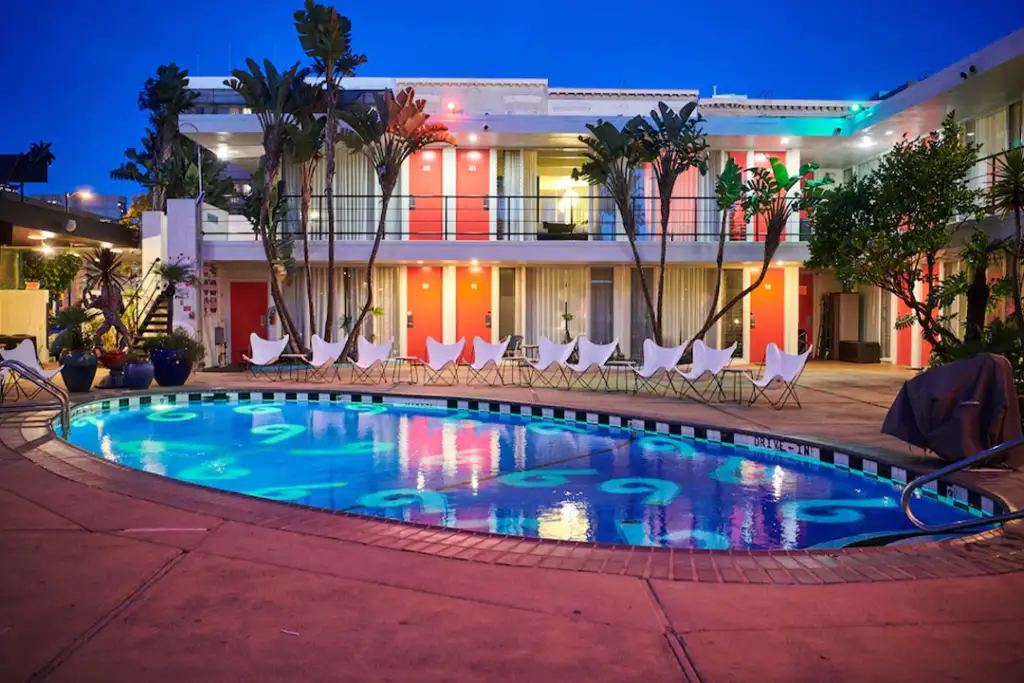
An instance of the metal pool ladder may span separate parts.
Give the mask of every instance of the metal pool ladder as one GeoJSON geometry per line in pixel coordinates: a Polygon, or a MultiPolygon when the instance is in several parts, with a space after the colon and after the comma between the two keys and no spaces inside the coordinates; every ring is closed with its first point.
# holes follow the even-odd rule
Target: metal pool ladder
{"type": "Polygon", "coordinates": [[[18,378],[27,380],[42,390],[54,397],[55,402],[22,402],[0,403],[0,412],[18,412],[51,408],[56,408],[60,410],[61,436],[66,439],[69,433],[70,425],[70,407],[68,393],[51,381],[39,375],[21,362],[14,360],[0,360],[0,369],[11,369],[17,374],[18,378]]]}
{"type": "Polygon", "coordinates": [[[927,532],[937,534],[1019,519],[1024,519],[1024,510],[941,525],[928,525],[917,518],[909,508],[914,491],[945,476],[986,460],[1008,449],[1024,444],[1024,437],[1020,437],[981,452],[975,455],[914,479],[903,490],[901,497],[901,508],[910,521],[917,527],[927,532]]]}

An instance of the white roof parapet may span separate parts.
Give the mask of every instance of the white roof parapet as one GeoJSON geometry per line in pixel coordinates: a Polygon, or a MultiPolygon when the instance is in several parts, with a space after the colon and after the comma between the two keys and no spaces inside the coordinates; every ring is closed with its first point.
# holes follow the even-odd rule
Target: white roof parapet
{"type": "Polygon", "coordinates": [[[549,88],[549,99],[576,98],[638,99],[645,99],[658,98],[675,100],[680,99],[698,99],[699,91],[695,89],[621,89],[599,88],[580,88],[562,87],[560,88],[549,88]]]}
{"type": "Polygon", "coordinates": [[[811,115],[827,114],[837,116],[845,116],[853,114],[850,108],[854,104],[867,109],[877,103],[872,101],[822,100],[799,100],[751,99],[745,96],[716,96],[699,100],[700,109],[710,114],[718,112],[743,113],[768,112],[775,114],[794,114],[801,113],[811,115]]]}
{"type": "Polygon", "coordinates": [[[395,83],[403,85],[437,87],[507,87],[511,88],[524,87],[547,87],[548,79],[531,79],[527,78],[515,79],[456,78],[418,77],[407,78],[403,77],[396,77],[392,79],[395,83]]]}

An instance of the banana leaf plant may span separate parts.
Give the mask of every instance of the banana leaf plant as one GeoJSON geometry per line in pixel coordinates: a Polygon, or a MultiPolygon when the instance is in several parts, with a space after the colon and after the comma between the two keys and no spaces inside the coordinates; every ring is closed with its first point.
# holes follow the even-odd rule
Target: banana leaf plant
{"type": "Polygon", "coordinates": [[[633,132],[643,153],[643,160],[651,165],[658,194],[661,231],[661,237],[656,305],[652,325],[655,341],[661,345],[663,338],[664,285],[667,254],[668,232],[671,215],[672,201],[678,179],[691,168],[696,168],[702,176],[706,175],[708,166],[708,144],[702,129],[703,117],[698,113],[693,116],[698,104],[694,101],[686,104],[677,112],[663,102],[658,102],[658,109],[650,111],[650,121],[633,119],[637,124],[633,132]]]}
{"type": "Polygon", "coordinates": [[[990,191],[990,196],[995,213],[999,214],[1004,220],[1011,214],[1015,217],[1015,238],[1013,242],[1012,268],[1009,269],[1013,288],[1014,309],[1012,316],[1019,330],[1024,334],[1024,310],[1022,310],[1020,273],[1022,239],[1024,239],[1024,226],[1022,226],[1022,212],[1024,212],[1024,151],[1019,144],[995,159],[993,181],[990,191]]]}
{"type": "Polygon", "coordinates": [[[367,266],[366,278],[367,298],[352,327],[342,358],[348,358],[365,318],[374,308],[373,269],[381,241],[384,237],[388,207],[400,177],[402,166],[413,154],[431,145],[456,144],[456,140],[444,124],[430,123],[425,100],[417,100],[412,87],[398,91],[397,95],[388,89],[383,95],[375,95],[375,103],[372,107],[360,101],[340,113],[340,118],[347,128],[339,133],[342,143],[354,154],[363,154],[375,171],[381,191],[381,205],[378,224],[367,266]]]}
{"type": "Polygon", "coordinates": [[[326,152],[325,157],[325,191],[327,208],[328,248],[327,291],[324,336],[325,341],[332,341],[335,314],[334,281],[335,244],[333,186],[335,174],[336,145],[338,106],[342,77],[355,75],[355,68],[367,61],[364,55],[354,53],[351,46],[351,21],[339,13],[335,7],[306,0],[304,8],[296,11],[293,17],[301,48],[306,56],[312,60],[312,73],[322,79],[325,114],[324,120],[326,152]]]}
{"type": "Polygon", "coordinates": [[[256,229],[262,243],[270,274],[269,282],[272,298],[293,353],[301,350],[302,342],[284,298],[277,270],[280,256],[276,248],[276,228],[272,235],[271,202],[280,171],[285,144],[285,130],[296,104],[297,92],[302,86],[307,73],[296,64],[281,72],[269,60],[265,60],[262,67],[252,59],[246,59],[247,70],[236,69],[223,83],[241,96],[261,124],[264,153],[261,163],[263,172],[261,204],[256,229]]]}

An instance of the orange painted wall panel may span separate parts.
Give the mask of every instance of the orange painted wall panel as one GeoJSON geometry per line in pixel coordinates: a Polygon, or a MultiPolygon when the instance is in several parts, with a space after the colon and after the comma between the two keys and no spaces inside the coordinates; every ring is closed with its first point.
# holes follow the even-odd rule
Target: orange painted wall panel
{"type": "Polygon", "coordinates": [[[490,190],[490,150],[456,150],[456,191],[455,208],[457,232],[456,238],[460,240],[487,240],[490,227],[490,215],[487,207],[487,196],[490,190]]]}
{"type": "Polygon", "coordinates": [[[441,150],[424,150],[413,155],[409,162],[409,193],[412,204],[409,210],[409,239],[443,239],[444,223],[444,216],[442,176],[443,155],[441,150]]]}
{"type": "MultiPolygon", "coordinates": [[[[407,312],[412,318],[412,327],[407,327],[407,346],[406,355],[417,357],[421,359],[426,359],[426,338],[429,336],[440,342],[443,334],[442,295],[443,269],[439,267],[409,267],[407,274],[407,312]]],[[[408,317],[402,323],[408,324],[408,317]]]]}
{"type": "Polygon", "coordinates": [[[487,327],[488,314],[491,314],[491,287],[492,275],[491,268],[483,267],[458,267],[456,271],[456,339],[466,338],[464,357],[467,361],[473,361],[473,337],[479,335],[484,341],[491,342],[491,329],[487,327]]]}
{"type": "Polygon", "coordinates": [[[749,357],[751,362],[758,363],[764,360],[767,343],[773,342],[784,351],[785,326],[784,321],[784,268],[769,268],[762,284],[751,293],[750,310],[753,317],[753,324],[750,330],[750,350],[749,357]]]}

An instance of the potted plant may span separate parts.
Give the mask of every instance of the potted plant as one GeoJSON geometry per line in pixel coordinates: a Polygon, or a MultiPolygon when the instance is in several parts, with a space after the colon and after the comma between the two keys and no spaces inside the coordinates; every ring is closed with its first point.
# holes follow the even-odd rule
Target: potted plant
{"type": "Polygon", "coordinates": [[[86,392],[90,390],[96,374],[98,359],[92,344],[91,334],[84,328],[93,316],[80,304],[64,309],[55,316],[55,323],[64,329],[56,341],[61,350],[59,359],[62,367],[61,375],[68,392],[86,392]]]}
{"type": "Polygon", "coordinates": [[[153,363],[149,359],[144,350],[133,349],[128,352],[124,362],[123,370],[124,384],[125,388],[136,390],[144,390],[149,388],[154,378],[155,371],[153,363]]]}
{"type": "Polygon", "coordinates": [[[189,335],[187,331],[179,328],[168,334],[164,334],[146,341],[145,346],[154,369],[154,377],[159,386],[180,386],[186,382],[195,363],[202,359],[205,353],[203,344],[189,335]]]}

